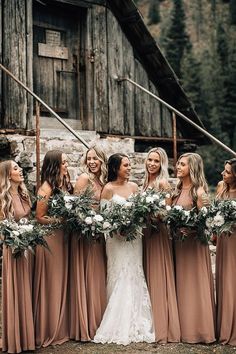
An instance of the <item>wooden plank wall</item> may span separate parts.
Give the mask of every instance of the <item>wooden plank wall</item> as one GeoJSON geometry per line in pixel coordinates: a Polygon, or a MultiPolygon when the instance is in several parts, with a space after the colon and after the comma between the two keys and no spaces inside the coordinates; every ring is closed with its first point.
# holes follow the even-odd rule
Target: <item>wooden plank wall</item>
{"type": "MultiPolygon", "coordinates": [[[[26,25],[25,20],[27,16],[26,13],[26,0],[8,0],[3,2],[2,15],[4,18],[3,24],[4,24],[2,39],[4,43],[3,51],[3,65],[7,67],[18,78],[25,84],[27,84],[26,48],[26,25]]],[[[4,118],[4,126],[10,128],[26,128],[27,124],[26,120],[27,108],[27,101],[26,92],[21,88],[10,78],[5,75],[3,77],[3,96],[4,118]]]]}
{"type": "Polygon", "coordinates": [[[127,76],[157,95],[158,95],[157,89],[150,81],[145,70],[138,60],[134,56],[133,49],[122,31],[120,26],[113,14],[107,9],[95,5],[89,12],[93,11],[93,46],[96,50],[94,68],[94,94],[95,122],[94,129],[100,132],[115,134],[162,137],[172,137],[172,122],[170,113],[165,108],[161,109],[160,104],[154,99],[134,86],[127,82],[117,83],[116,78],[127,76]]]}

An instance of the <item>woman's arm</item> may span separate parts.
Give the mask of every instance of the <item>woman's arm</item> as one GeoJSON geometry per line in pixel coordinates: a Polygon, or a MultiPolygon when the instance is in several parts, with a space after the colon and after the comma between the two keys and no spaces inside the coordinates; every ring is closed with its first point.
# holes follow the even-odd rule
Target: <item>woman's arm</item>
{"type": "Polygon", "coordinates": [[[210,201],[209,200],[209,196],[201,186],[199,189],[198,187],[197,194],[197,206],[198,210],[205,206],[205,207],[209,205],[210,201]]]}
{"type": "Polygon", "coordinates": [[[48,201],[50,197],[52,194],[52,190],[48,183],[46,182],[44,182],[42,186],[39,188],[38,193],[37,195],[39,199],[38,198],[36,209],[36,218],[38,222],[42,224],[46,224],[55,223],[56,221],[56,219],[47,215],[48,209],[48,201]]]}
{"type": "Polygon", "coordinates": [[[74,194],[80,194],[85,191],[89,184],[89,176],[85,173],[82,174],[77,178],[74,189],[74,194]]]}

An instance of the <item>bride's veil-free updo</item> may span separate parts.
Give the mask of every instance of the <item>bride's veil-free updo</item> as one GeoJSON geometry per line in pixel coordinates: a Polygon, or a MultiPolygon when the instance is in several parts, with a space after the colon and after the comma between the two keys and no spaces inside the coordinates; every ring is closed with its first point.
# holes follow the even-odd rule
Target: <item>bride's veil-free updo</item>
{"type": "Polygon", "coordinates": [[[108,160],[108,182],[111,182],[116,180],[118,175],[119,167],[120,169],[122,159],[125,158],[129,158],[126,154],[120,153],[116,153],[112,155],[111,155],[108,160]]]}

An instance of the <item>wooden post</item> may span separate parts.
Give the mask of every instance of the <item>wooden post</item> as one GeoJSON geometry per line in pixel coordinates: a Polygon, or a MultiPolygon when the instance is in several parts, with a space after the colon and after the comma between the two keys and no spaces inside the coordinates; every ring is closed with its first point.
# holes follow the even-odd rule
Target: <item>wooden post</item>
{"type": "Polygon", "coordinates": [[[175,168],[177,160],[177,138],[176,121],[176,115],[173,111],[172,116],[172,123],[173,139],[173,162],[174,168],[175,168]]]}
{"type": "Polygon", "coordinates": [[[36,99],[36,192],[37,192],[40,186],[40,104],[36,99]]]}

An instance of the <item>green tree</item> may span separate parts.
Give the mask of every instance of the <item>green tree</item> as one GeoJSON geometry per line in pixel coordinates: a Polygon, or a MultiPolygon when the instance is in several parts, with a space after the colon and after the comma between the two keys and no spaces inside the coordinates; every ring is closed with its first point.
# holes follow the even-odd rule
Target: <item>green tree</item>
{"type": "Polygon", "coordinates": [[[230,21],[231,25],[236,25],[236,1],[234,0],[230,0],[229,8],[230,10],[230,21]]]}
{"type": "Polygon", "coordinates": [[[181,64],[181,68],[182,80],[183,87],[189,98],[193,104],[196,111],[200,118],[204,120],[205,113],[203,101],[202,87],[201,82],[200,68],[200,64],[197,60],[193,52],[193,48],[190,42],[186,47],[184,51],[183,58],[181,64]]]}
{"type": "Polygon", "coordinates": [[[161,20],[160,15],[160,7],[159,0],[152,0],[150,1],[148,17],[149,19],[149,25],[154,24],[158,24],[160,21],[161,20]]]}
{"type": "Polygon", "coordinates": [[[171,11],[169,27],[166,31],[166,36],[163,43],[167,59],[178,77],[181,77],[181,63],[183,56],[184,50],[186,46],[189,41],[189,38],[186,32],[185,18],[185,14],[183,6],[182,0],[173,0],[173,7],[171,11]]]}

